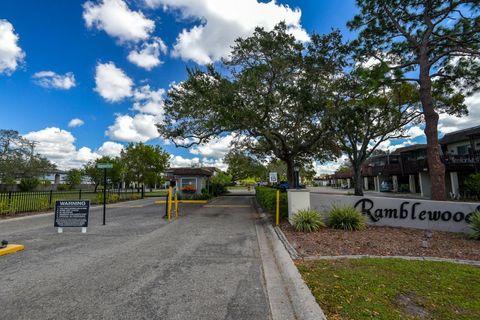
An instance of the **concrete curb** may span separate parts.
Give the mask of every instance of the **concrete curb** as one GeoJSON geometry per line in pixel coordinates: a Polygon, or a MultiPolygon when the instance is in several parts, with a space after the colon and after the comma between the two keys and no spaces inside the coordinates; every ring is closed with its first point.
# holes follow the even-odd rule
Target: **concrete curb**
{"type": "Polygon", "coordinates": [[[255,198],[253,200],[254,205],[262,220],[262,223],[270,241],[274,257],[287,291],[296,319],[301,320],[324,320],[326,317],[314,297],[307,285],[306,285],[292,259],[283,242],[280,238],[278,233],[274,229],[271,222],[258,205],[255,198]]]}
{"type": "Polygon", "coordinates": [[[453,259],[433,257],[427,257],[405,256],[387,256],[365,255],[343,255],[341,256],[311,256],[301,257],[298,259],[306,261],[327,260],[353,259],[371,258],[384,259],[398,259],[416,261],[425,261],[444,262],[448,262],[452,263],[470,265],[480,267],[480,261],[469,260],[453,259]]]}
{"type": "Polygon", "coordinates": [[[288,240],[281,229],[277,226],[273,227],[273,228],[279,239],[282,242],[292,259],[295,260],[300,258],[300,256],[295,248],[288,240]]]}

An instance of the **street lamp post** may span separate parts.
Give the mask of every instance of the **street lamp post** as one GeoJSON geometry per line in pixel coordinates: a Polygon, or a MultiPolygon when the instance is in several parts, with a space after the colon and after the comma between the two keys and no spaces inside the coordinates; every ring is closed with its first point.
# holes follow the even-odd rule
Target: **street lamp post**
{"type": "Polygon", "coordinates": [[[300,168],[297,164],[294,168],[295,174],[295,188],[298,189],[299,189],[299,174],[300,168]]]}

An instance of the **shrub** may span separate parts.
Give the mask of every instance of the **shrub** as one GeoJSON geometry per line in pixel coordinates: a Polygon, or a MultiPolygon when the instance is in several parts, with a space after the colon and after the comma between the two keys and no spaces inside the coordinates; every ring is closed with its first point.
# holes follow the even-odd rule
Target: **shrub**
{"type": "Polygon", "coordinates": [[[120,201],[120,196],[117,194],[113,193],[108,196],[108,199],[107,199],[109,203],[112,203],[120,201]]]}
{"type": "Polygon", "coordinates": [[[338,229],[352,231],[362,230],[365,226],[365,217],[359,211],[352,207],[344,206],[346,207],[333,207],[329,214],[328,221],[329,228],[338,229]]]}
{"type": "Polygon", "coordinates": [[[19,187],[20,190],[25,192],[32,191],[40,184],[40,180],[36,178],[22,178],[20,182],[19,187]]]}
{"type": "Polygon", "coordinates": [[[52,185],[51,181],[47,180],[43,180],[41,183],[43,187],[50,187],[52,185]]]}
{"type": "Polygon", "coordinates": [[[464,183],[465,189],[471,197],[472,196],[478,198],[480,198],[480,172],[479,172],[469,176],[465,181],[464,183]]]}
{"type": "Polygon", "coordinates": [[[214,197],[220,196],[221,195],[227,192],[227,190],[226,185],[220,183],[216,183],[212,182],[208,185],[208,193],[214,197]]]}
{"type": "Polygon", "coordinates": [[[322,221],[320,213],[314,210],[310,209],[304,209],[298,211],[294,216],[292,220],[294,228],[298,231],[307,232],[317,231],[321,228],[326,226],[322,221]]]}
{"type": "MultiPolygon", "coordinates": [[[[177,197],[178,200],[210,200],[213,196],[207,193],[197,194],[181,194],[179,193],[177,197]]],[[[174,199],[174,195],[172,198],[172,202],[174,199]]]]}
{"type": "Polygon", "coordinates": [[[480,211],[476,211],[471,217],[469,223],[470,228],[472,229],[470,234],[471,238],[478,240],[480,240],[480,211]]]}
{"type": "Polygon", "coordinates": [[[64,184],[60,184],[58,185],[57,186],[57,191],[65,191],[69,190],[69,186],[64,184]]]}
{"type": "Polygon", "coordinates": [[[44,198],[40,198],[42,199],[38,199],[37,204],[37,210],[40,211],[46,210],[50,208],[50,204],[48,199],[44,198]]]}
{"type": "Polygon", "coordinates": [[[141,199],[141,195],[139,194],[131,194],[133,195],[129,198],[132,200],[136,200],[141,199]]]}
{"type": "Polygon", "coordinates": [[[12,215],[16,213],[16,209],[12,202],[9,204],[7,200],[3,200],[5,201],[0,201],[0,215],[12,215]]]}
{"type": "MultiPolygon", "coordinates": [[[[256,197],[257,201],[264,211],[274,215],[276,210],[276,197],[277,189],[266,187],[256,187],[256,197]]],[[[280,218],[284,218],[288,217],[288,198],[286,193],[280,193],[280,218]]]]}
{"type": "MultiPolygon", "coordinates": [[[[107,198],[106,202],[109,203],[114,203],[120,201],[120,197],[118,194],[112,193],[107,193],[107,198]]],[[[98,204],[102,204],[104,200],[103,193],[98,193],[96,199],[98,204]]]]}

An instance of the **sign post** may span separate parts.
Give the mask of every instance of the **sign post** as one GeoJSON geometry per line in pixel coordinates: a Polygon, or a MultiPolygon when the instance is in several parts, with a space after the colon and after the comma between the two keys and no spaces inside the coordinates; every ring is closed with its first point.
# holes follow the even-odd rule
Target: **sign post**
{"type": "Polygon", "coordinates": [[[270,172],[269,175],[269,182],[272,183],[277,183],[278,181],[278,177],[277,172],[270,172]]]}
{"type": "Polygon", "coordinates": [[[276,195],[276,225],[278,226],[280,222],[280,190],[277,190],[276,195]]]}
{"type": "Polygon", "coordinates": [[[89,215],[90,201],[88,200],[58,200],[55,205],[54,227],[58,228],[58,233],[62,233],[64,227],[82,227],[82,233],[86,233],[87,231],[89,215]]]}
{"type": "Polygon", "coordinates": [[[107,174],[107,169],[111,169],[113,168],[113,164],[109,163],[98,163],[97,166],[98,169],[103,169],[104,171],[104,176],[103,195],[103,225],[106,225],[106,194],[107,174]]]}

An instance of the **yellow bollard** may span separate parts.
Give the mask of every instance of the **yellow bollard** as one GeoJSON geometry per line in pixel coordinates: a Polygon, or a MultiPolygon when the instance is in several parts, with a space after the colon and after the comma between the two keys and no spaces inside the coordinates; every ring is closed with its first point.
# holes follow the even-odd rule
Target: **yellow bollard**
{"type": "Polygon", "coordinates": [[[178,196],[178,192],[175,192],[175,210],[176,218],[178,218],[179,214],[179,207],[178,196]]]}
{"type": "Polygon", "coordinates": [[[168,216],[168,220],[170,223],[171,217],[172,201],[172,187],[169,187],[168,194],[168,212],[167,210],[168,214],[167,214],[168,216]]]}
{"type": "Polygon", "coordinates": [[[277,190],[276,199],[276,223],[277,227],[279,225],[280,217],[280,192],[281,191],[277,190]]]}

